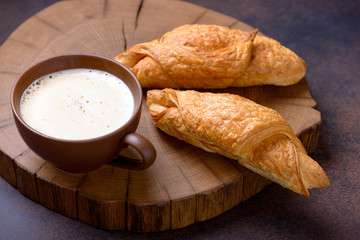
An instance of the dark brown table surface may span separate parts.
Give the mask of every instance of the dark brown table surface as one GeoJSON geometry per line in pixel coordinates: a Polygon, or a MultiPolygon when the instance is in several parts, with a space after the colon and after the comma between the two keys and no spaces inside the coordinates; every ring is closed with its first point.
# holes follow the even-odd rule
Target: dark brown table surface
{"type": "MultiPolygon", "coordinates": [[[[306,77],[314,98],[318,104],[317,108],[322,114],[322,125],[317,150],[311,156],[319,162],[330,178],[332,184],[329,188],[312,190],[310,198],[305,198],[274,184],[269,186],[252,198],[216,218],[181,229],[158,233],[142,234],[123,231],[107,232],[58,214],[34,202],[21,194],[0,177],[0,239],[157,239],[332,239],[360,239],[360,69],[360,1],[313,0],[189,0],[188,1],[225,14],[258,28],[265,34],[276,39],[299,54],[307,61],[308,67],[306,77]]],[[[57,1],[53,0],[0,0],[0,45],[23,22],[41,10],[57,1]]]]}

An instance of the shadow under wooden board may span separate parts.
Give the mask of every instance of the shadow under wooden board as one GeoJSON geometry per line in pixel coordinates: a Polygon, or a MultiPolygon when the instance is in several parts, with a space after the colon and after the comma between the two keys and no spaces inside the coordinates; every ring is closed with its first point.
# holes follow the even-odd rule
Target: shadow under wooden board
{"type": "MultiPolygon", "coordinates": [[[[164,33],[180,25],[197,23],[216,24],[249,31],[253,28],[228,16],[186,2],[165,0],[95,0],[83,1],[60,1],[45,9],[29,19],[16,29],[0,48],[0,113],[0,175],[23,194],[33,200],[52,210],[100,228],[111,230],[126,230],[142,232],[162,231],[184,227],[196,222],[210,219],[228,210],[257,193],[271,182],[240,166],[234,161],[216,154],[211,154],[167,135],[154,127],[147,108],[144,103],[141,120],[137,131],[154,143],[158,156],[156,162],[148,169],[140,171],[132,171],[120,169],[114,164],[108,164],[97,170],[87,174],[71,174],[59,171],[29,150],[18,134],[12,118],[9,100],[10,91],[14,82],[25,69],[43,59],[57,55],[76,53],[91,53],[112,58],[119,53],[137,43],[149,41],[159,37],[164,33]]],[[[300,83],[289,87],[280,87],[268,86],[214,90],[220,92],[229,92],[239,94],[278,111],[290,124],[308,151],[312,152],[316,145],[321,118],[320,113],[314,109],[316,103],[312,98],[306,81],[304,78],[300,83]]]]}

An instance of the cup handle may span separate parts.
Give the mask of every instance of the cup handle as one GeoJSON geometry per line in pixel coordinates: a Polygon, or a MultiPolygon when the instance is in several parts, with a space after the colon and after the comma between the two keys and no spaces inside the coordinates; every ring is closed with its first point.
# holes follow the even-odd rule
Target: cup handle
{"type": "Polygon", "coordinates": [[[128,133],[123,137],[122,142],[135,148],[139,153],[141,155],[142,161],[136,161],[132,159],[124,157],[123,158],[118,160],[119,161],[115,161],[109,162],[113,165],[123,168],[133,170],[140,170],[145,169],[151,166],[154,162],[156,158],[156,151],[152,143],[144,137],[138,134],[131,132],[129,133],[128,133]]]}

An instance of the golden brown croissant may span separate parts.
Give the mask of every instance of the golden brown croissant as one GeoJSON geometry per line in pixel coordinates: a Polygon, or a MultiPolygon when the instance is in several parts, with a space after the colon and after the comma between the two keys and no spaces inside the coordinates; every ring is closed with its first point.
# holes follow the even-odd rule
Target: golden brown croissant
{"type": "Polygon", "coordinates": [[[135,45],[126,51],[113,58],[131,69],[138,79],[143,87],[154,88],[216,88],[237,87],[272,84],[285,86],[297,83],[304,77],[306,69],[306,63],[293,52],[274,40],[264,36],[256,36],[258,30],[248,33],[240,30],[214,25],[184,25],[164,34],[160,39],[156,39],[150,42],[135,45]]]}
{"type": "Polygon", "coordinates": [[[275,111],[237,95],[222,93],[201,93],[193,90],[181,91],[169,89],[151,90],[147,92],[147,105],[156,126],[167,133],[200,148],[210,152],[215,152],[230,158],[238,160],[240,164],[261,175],[285,187],[305,196],[309,196],[308,189],[316,187],[327,187],[330,183],[326,174],[318,164],[308,156],[300,141],[295,135],[288,123],[275,111]]]}

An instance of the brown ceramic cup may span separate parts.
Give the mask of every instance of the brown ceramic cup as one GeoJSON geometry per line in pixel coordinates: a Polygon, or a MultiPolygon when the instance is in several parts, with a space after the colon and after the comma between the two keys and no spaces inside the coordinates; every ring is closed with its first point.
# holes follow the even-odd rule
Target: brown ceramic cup
{"type": "Polygon", "coordinates": [[[62,55],[45,60],[31,67],[22,74],[13,87],[11,94],[11,105],[15,122],[20,135],[31,150],[44,159],[50,162],[57,168],[68,172],[77,173],[82,173],[94,170],[115,159],[116,165],[123,168],[136,170],[145,169],[152,165],[156,157],[156,152],[152,144],[145,138],[135,132],[137,128],[141,114],[142,96],[143,96],[141,87],[137,79],[131,71],[121,64],[113,60],[103,57],[92,55],[62,55]],[[20,103],[22,95],[26,88],[35,80],[45,75],[63,70],[76,68],[84,68],[101,70],[112,74],[118,77],[124,81],[130,89],[134,98],[134,109],[132,117],[123,125],[114,131],[105,135],[99,137],[81,140],[68,140],[51,137],[39,132],[28,125],[22,118],[20,111],[20,103]],[[141,161],[132,161],[130,159],[119,156],[120,150],[130,145],[141,154],[141,161]]]}

